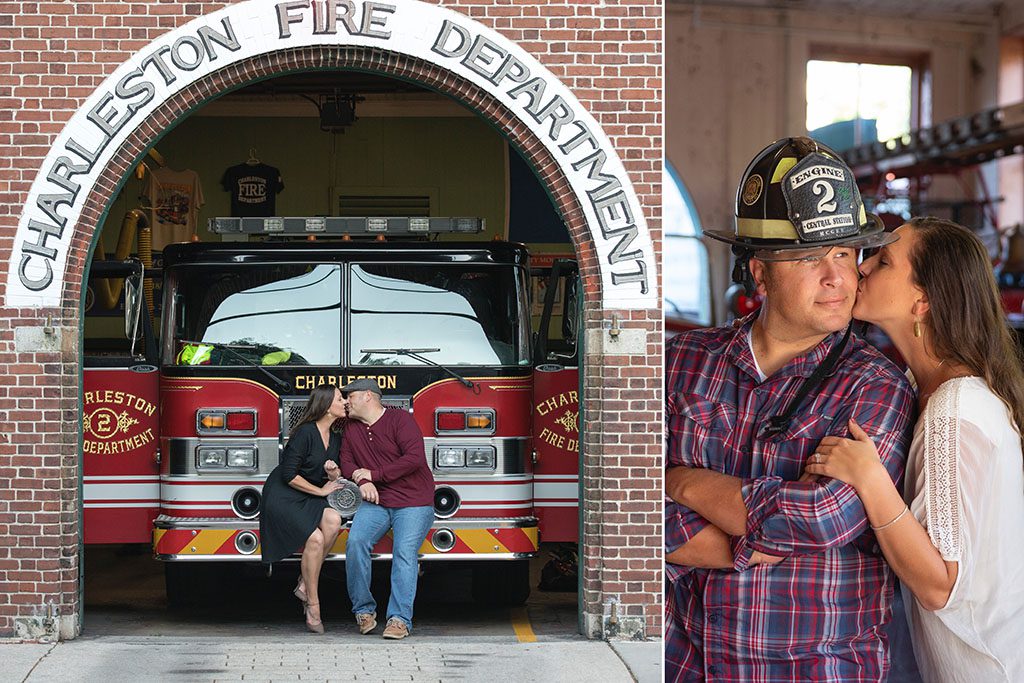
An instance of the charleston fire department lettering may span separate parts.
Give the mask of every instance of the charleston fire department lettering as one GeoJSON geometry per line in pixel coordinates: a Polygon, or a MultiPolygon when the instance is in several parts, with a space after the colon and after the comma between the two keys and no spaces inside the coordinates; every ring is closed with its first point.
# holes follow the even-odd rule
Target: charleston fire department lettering
{"type": "Polygon", "coordinates": [[[238,195],[237,200],[239,203],[260,204],[264,203],[267,199],[267,179],[262,177],[254,176],[249,176],[238,179],[238,195]]]}
{"type": "Polygon", "coordinates": [[[208,26],[200,26],[194,35],[181,36],[170,46],[163,46],[143,57],[139,66],[125,75],[89,109],[86,118],[93,127],[65,140],[61,154],[53,161],[46,173],[47,184],[36,198],[35,206],[29,208],[27,230],[34,234],[32,238],[21,242],[17,273],[21,282],[28,290],[36,292],[46,289],[53,280],[53,263],[57,261],[58,250],[51,242],[62,242],[68,219],[62,207],[74,207],[82,195],[82,186],[75,176],[92,174],[99,160],[113,139],[120,134],[156,96],[158,80],[169,87],[178,79],[180,72],[194,71],[207,60],[213,62],[219,59],[223,51],[235,51],[241,48],[229,18],[224,18],[219,30],[208,26]]]}
{"type": "Polygon", "coordinates": [[[535,411],[539,416],[558,415],[553,421],[553,425],[561,428],[566,434],[561,434],[549,427],[544,427],[538,436],[540,440],[554,447],[574,452],[578,450],[578,391],[568,391],[549,398],[535,405],[535,411]]]}
{"type": "Polygon", "coordinates": [[[151,427],[133,434],[133,427],[139,424],[139,420],[132,416],[129,411],[133,411],[146,416],[154,416],[157,407],[150,402],[129,392],[107,390],[86,392],[84,404],[87,410],[90,405],[102,404],[97,408],[83,414],[83,452],[102,455],[127,453],[153,442],[155,437],[151,427]],[[119,412],[110,406],[125,406],[119,412]]]}
{"type": "Polygon", "coordinates": [[[553,410],[556,410],[561,407],[578,405],[578,391],[569,391],[549,398],[538,404],[535,409],[539,415],[544,416],[553,410]]]}
{"type": "Polygon", "coordinates": [[[72,233],[85,201],[115,152],[149,114],[180,91],[216,71],[261,55],[308,46],[367,46],[428,61],[472,82],[497,97],[538,136],[554,157],[583,206],[600,256],[605,301],[643,309],[658,305],[651,281],[654,266],[653,249],[642,212],[625,170],[599,126],[565,86],[530,55],[511,42],[453,11],[419,2],[385,2],[365,0],[295,0],[280,2],[254,0],[233,4],[164,36],[129,60],[92,95],[54,143],[32,187],[17,231],[16,248],[9,265],[6,305],[59,305],[72,233]]]}
{"type": "Polygon", "coordinates": [[[613,269],[611,275],[613,284],[638,283],[642,294],[648,293],[648,275],[642,252],[631,247],[639,232],[622,180],[606,171],[607,156],[593,132],[585,122],[578,120],[570,104],[558,94],[545,96],[550,84],[548,79],[532,74],[530,67],[483,34],[475,35],[465,28],[446,19],[434,41],[432,51],[443,57],[454,59],[495,86],[503,88],[537,124],[548,123],[547,136],[575,172],[585,172],[587,181],[592,185],[585,192],[597,218],[602,237],[616,242],[607,258],[610,266],[633,265],[634,270],[613,269]]]}

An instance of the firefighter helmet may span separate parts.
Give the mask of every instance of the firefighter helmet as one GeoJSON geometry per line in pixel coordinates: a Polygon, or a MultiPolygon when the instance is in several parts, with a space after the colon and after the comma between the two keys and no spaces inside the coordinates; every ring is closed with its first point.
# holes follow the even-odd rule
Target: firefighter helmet
{"type": "Polygon", "coordinates": [[[806,137],[790,137],[775,141],[756,155],[745,170],[738,188],[735,203],[735,225],[733,231],[705,230],[707,236],[733,245],[735,250],[784,250],[843,245],[858,248],[878,247],[897,239],[893,234],[884,232],[881,219],[866,211],[851,170],[837,153],[826,146],[806,137]]]}

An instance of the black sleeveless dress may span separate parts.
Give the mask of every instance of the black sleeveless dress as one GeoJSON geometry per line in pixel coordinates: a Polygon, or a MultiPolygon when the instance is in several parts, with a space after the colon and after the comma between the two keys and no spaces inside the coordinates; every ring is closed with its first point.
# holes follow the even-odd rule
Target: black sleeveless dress
{"type": "Polygon", "coordinates": [[[329,446],[325,449],[315,421],[300,426],[290,439],[282,454],[279,464],[268,476],[264,485],[259,518],[262,562],[266,564],[276,562],[297,552],[320,523],[324,509],[328,506],[326,498],[305,493],[287,484],[298,474],[315,486],[322,486],[327,480],[323,465],[329,458],[340,465],[340,449],[342,438],[340,433],[330,432],[329,446]]]}

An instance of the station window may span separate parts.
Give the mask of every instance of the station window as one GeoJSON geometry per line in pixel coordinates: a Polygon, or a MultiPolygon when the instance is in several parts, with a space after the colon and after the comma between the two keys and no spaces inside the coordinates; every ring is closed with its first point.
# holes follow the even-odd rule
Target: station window
{"type": "Polygon", "coordinates": [[[698,215],[691,198],[674,167],[666,160],[663,167],[663,218],[665,229],[665,263],[663,279],[665,310],[666,317],[670,323],[675,319],[703,326],[711,324],[711,302],[707,250],[701,239],[702,232],[698,215]]]}
{"type": "Polygon", "coordinates": [[[840,151],[860,145],[902,136],[918,125],[922,66],[921,60],[914,57],[885,55],[877,56],[853,55],[817,49],[807,63],[806,82],[806,126],[810,136],[840,151]]]}

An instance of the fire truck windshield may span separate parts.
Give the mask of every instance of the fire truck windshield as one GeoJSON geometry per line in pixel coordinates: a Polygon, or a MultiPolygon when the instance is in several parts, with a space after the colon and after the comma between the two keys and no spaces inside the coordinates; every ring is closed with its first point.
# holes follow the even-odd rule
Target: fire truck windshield
{"type": "Polygon", "coordinates": [[[301,264],[218,264],[214,265],[191,265],[170,270],[168,284],[171,288],[173,347],[166,347],[165,363],[184,365],[339,365],[341,356],[341,266],[301,264]]]}
{"type": "Polygon", "coordinates": [[[400,347],[431,348],[430,361],[445,366],[468,365],[529,365],[529,324],[523,270],[510,265],[433,263],[429,264],[363,263],[346,266],[318,264],[219,263],[215,265],[185,264],[169,268],[166,277],[170,306],[167,327],[174,341],[165,346],[164,363],[180,365],[341,365],[343,344],[347,344],[350,366],[423,365],[421,360],[405,354],[366,354],[359,350],[400,347]],[[343,321],[342,300],[349,300],[349,313],[343,321]]]}
{"type": "Polygon", "coordinates": [[[374,264],[352,264],[350,269],[351,335],[349,362],[353,365],[418,365],[424,362],[409,354],[366,354],[359,350],[401,346],[430,348],[429,360],[442,366],[465,365],[529,365],[528,322],[524,286],[512,266],[469,264],[374,264]]]}

